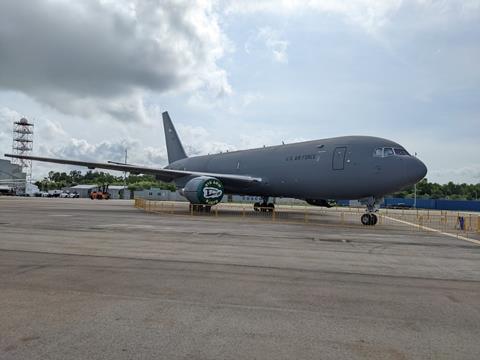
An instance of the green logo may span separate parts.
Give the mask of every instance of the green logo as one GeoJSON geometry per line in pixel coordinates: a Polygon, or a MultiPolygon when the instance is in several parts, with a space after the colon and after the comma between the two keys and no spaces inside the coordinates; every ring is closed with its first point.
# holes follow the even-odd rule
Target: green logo
{"type": "Polygon", "coordinates": [[[198,198],[200,202],[209,205],[216,205],[222,200],[224,191],[223,185],[218,179],[210,178],[212,179],[207,179],[204,183],[200,185],[197,191],[198,198]]]}

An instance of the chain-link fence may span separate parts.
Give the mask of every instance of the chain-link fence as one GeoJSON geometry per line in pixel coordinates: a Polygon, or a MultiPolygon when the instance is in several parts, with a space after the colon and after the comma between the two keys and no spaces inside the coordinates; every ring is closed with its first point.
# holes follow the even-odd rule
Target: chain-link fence
{"type": "Polygon", "coordinates": [[[276,205],[274,209],[268,207],[258,208],[256,212],[251,204],[221,203],[211,207],[199,205],[192,205],[186,202],[156,201],[141,199],[135,199],[135,206],[151,213],[178,215],[207,218],[211,217],[249,221],[257,221],[277,223],[290,223],[341,227],[349,227],[372,230],[379,229],[387,229],[393,231],[434,231],[472,239],[480,245],[480,215],[475,213],[463,213],[459,212],[409,209],[382,209],[376,213],[379,222],[374,226],[361,225],[360,218],[365,212],[364,208],[342,207],[325,208],[306,205],[276,205]]]}

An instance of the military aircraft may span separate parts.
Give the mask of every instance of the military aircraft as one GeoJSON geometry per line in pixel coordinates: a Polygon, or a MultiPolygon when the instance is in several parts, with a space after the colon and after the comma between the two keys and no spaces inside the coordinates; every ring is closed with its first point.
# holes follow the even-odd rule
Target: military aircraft
{"type": "Polygon", "coordinates": [[[212,205],[218,204],[225,194],[261,196],[264,202],[254,204],[255,211],[273,211],[274,205],[269,199],[275,197],[285,197],[301,199],[312,205],[329,207],[329,200],[357,199],[366,205],[366,213],[360,217],[363,225],[376,225],[377,219],[376,212],[385,195],[416,183],[426,175],[428,169],[419,159],[411,155],[398,143],[382,138],[366,136],[346,136],[257,148],[246,150],[224,152],[211,155],[188,157],[168,113],[164,112],[162,116],[169,164],[164,168],[158,168],[114,162],[101,163],[64,159],[20,155],[4,154],[8,157],[28,159],[45,162],[82,166],[92,169],[98,168],[140,174],[152,174],[159,180],[174,183],[195,211],[210,211],[212,205]]]}

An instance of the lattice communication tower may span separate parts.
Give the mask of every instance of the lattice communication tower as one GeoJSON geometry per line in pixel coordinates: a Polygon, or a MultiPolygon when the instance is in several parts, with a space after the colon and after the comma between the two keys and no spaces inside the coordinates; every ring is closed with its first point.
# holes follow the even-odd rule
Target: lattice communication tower
{"type": "MultiPolygon", "coordinates": [[[[34,124],[29,122],[26,118],[21,118],[20,120],[13,123],[13,136],[12,153],[18,155],[30,155],[33,150],[33,142],[34,124]]],[[[11,163],[16,163],[21,167],[23,172],[25,172],[27,182],[30,183],[32,179],[32,160],[13,158],[11,163]]]]}

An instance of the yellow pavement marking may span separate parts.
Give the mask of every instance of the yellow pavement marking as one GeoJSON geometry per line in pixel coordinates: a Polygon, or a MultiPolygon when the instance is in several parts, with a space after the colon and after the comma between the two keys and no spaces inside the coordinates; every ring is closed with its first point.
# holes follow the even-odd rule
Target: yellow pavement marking
{"type": "Polygon", "coordinates": [[[421,225],[420,225],[402,220],[397,219],[387,216],[384,215],[384,217],[394,221],[409,225],[420,228],[426,230],[439,233],[443,235],[451,237],[456,238],[473,243],[477,245],[480,245],[480,241],[479,240],[471,239],[468,238],[463,236],[444,232],[437,229],[432,228],[421,225]]]}

